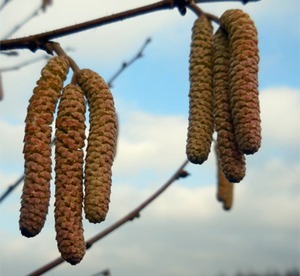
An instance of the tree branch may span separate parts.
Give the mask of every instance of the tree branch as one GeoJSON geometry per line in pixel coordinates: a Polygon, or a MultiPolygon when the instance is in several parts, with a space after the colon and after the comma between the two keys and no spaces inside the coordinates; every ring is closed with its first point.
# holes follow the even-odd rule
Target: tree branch
{"type": "MultiPolygon", "coordinates": [[[[186,159],[183,164],[179,167],[171,178],[153,194],[146,200],[137,207],[122,218],[98,234],[86,241],[86,249],[88,250],[93,244],[109,234],[127,222],[131,221],[136,218],[140,217],[140,212],[152,202],[170,186],[174,182],[180,178],[185,177],[188,175],[186,171],[184,171],[185,166],[189,163],[186,159]]],[[[60,257],[51,262],[29,274],[28,276],[35,276],[40,275],[46,272],[64,262],[64,260],[60,257]]]]}
{"type": "MultiPolygon", "coordinates": [[[[0,50],[24,49],[28,49],[34,52],[39,49],[46,50],[44,46],[48,41],[62,37],[68,35],[76,33],[101,26],[119,21],[137,16],[143,15],[147,13],[168,9],[178,8],[181,14],[185,14],[182,12],[182,8],[189,5],[193,1],[189,0],[164,0],[159,2],[126,11],[92,20],[78,24],[58,29],[51,31],[38,34],[26,37],[0,41],[0,50]]],[[[197,3],[205,3],[210,2],[227,1],[225,0],[198,0],[197,3]]],[[[260,0],[232,0],[245,3],[260,0]]]]}

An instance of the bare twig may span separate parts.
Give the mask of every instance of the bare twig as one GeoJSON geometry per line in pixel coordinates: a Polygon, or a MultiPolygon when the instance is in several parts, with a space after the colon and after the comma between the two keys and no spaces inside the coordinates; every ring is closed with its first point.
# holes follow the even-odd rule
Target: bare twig
{"type": "Polygon", "coordinates": [[[6,67],[0,68],[0,72],[5,72],[18,70],[25,66],[29,65],[33,63],[35,63],[44,59],[46,59],[50,56],[48,55],[45,55],[38,57],[34,59],[32,59],[28,61],[23,62],[17,65],[6,67]]]}
{"type": "Polygon", "coordinates": [[[27,18],[26,18],[21,22],[16,25],[15,26],[14,28],[5,35],[3,39],[8,39],[10,37],[22,27],[33,18],[38,15],[38,14],[41,9],[41,7],[36,8],[27,18]]]}
{"type": "MultiPolygon", "coordinates": [[[[180,178],[185,176],[188,174],[184,170],[185,166],[189,163],[186,159],[182,165],[178,168],[171,178],[153,194],[146,200],[137,207],[122,218],[98,234],[86,241],[86,248],[89,249],[93,244],[106,236],[114,231],[127,222],[131,221],[140,216],[141,211],[157,198],[160,195],[174,182],[180,178]]],[[[35,276],[40,275],[46,272],[64,262],[64,260],[60,257],[51,262],[29,274],[28,276],[35,276]]]]}
{"type": "Polygon", "coordinates": [[[123,62],[121,67],[111,78],[108,82],[109,87],[112,87],[112,82],[127,68],[138,59],[144,56],[143,55],[144,50],[149,43],[151,42],[151,38],[147,38],[140,50],[137,53],[131,60],[127,62],[123,62]]]}
{"type": "Polygon", "coordinates": [[[5,0],[1,5],[0,7],[0,11],[11,1],[9,0],[5,0]]]}
{"type": "MultiPolygon", "coordinates": [[[[111,79],[110,79],[108,83],[110,87],[112,86],[112,82],[115,81],[116,77],[120,75],[120,73],[124,71],[125,68],[126,68],[138,59],[137,56],[140,58],[143,56],[143,52],[145,49],[145,48],[151,40],[150,38],[147,38],[142,47],[134,57],[128,62],[127,63],[125,62],[127,65],[124,69],[123,67],[125,66],[120,67],[122,68],[118,70],[116,74],[115,73],[111,79]]],[[[5,192],[1,195],[0,200],[0,205],[2,201],[24,180],[24,175],[23,175],[19,177],[19,178],[15,183],[9,186],[5,192]]],[[[51,143],[51,146],[53,146],[55,140],[53,139],[51,143]]],[[[0,72],[1,74],[1,70],[0,72]]],[[[3,72],[3,69],[2,70],[3,72]]]]}
{"type": "MultiPolygon", "coordinates": [[[[24,49],[28,49],[32,51],[35,51],[39,49],[46,50],[44,46],[48,41],[68,35],[76,33],[108,24],[120,21],[126,19],[138,16],[157,11],[168,9],[178,8],[182,15],[183,14],[182,10],[184,6],[188,6],[192,0],[164,0],[159,2],[130,10],[107,16],[92,20],[78,24],[58,29],[51,31],[30,36],[26,37],[0,41],[0,50],[24,49]]],[[[214,2],[223,1],[225,0],[198,0],[197,3],[214,2]]],[[[254,1],[258,1],[256,0],[249,0],[246,2],[254,1]]],[[[234,0],[239,1],[245,2],[245,0],[234,0]]]]}

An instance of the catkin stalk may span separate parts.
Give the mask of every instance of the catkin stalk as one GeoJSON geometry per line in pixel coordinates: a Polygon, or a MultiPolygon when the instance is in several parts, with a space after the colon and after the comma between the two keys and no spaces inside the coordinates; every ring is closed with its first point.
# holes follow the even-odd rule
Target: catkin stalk
{"type": "Polygon", "coordinates": [[[213,30],[211,23],[203,14],[194,21],[192,32],[192,38],[189,65],[190,82],[189,101],[189,119],[187,137],[186,153],[190,162],[197,164],[202,164],[208,157],[210,150],[212,140],[212,136],[214,128],[213,117],[213,108],[212,67],[212,52],[213,30]]]}
{"type": "Polygon", "coordinates": [[[23,190],[21,198],[21,207],[20,212],[19,227],[22,234],[27,237],[32,237],[38,234],[44,225],[48,209],[50,194],[51,166],[51,137],[53,116],[60,93],[69,68],[69,64],[67,59],[62,57],[52,57],[42,70],[40,79],[37,82],[37,86],[34,88],[32,97],[30,98],[27,112],[24,141],[24,146],[23,150],[25,162],[25,174],[23,190]]]}
{"type": "Polygon", "coordinates": [[[84,205],[85,215],[88,220],[93,223],[98,223],[104,220],[109,208],[111,186],[112,166],[116,150],[117,130],[117,118],[114,106],[113,97],[108,86],[102,78],[97,73],[87,69],[82,69],[77,76],[78,82],[85,94],[88,101],[89,111],[89,118],[90,126],[88,140],[87,152],[85,162],[85,192],[84,205]]]}
{"type": "Polygon", "coordinates": [[[55,159],[56,163],[55,168],[56,175],[55,180],[55,220],[56,238],[59,250],[63,259],[74,265],[81,261],[85,253],[85,243],[83,233],[82,217],[83,187],[83,149],[85,142],[85,102],[84,95],[80,87],[70,84],[63,89],[63,93],[60,101],[56,123],[55,159]]]}

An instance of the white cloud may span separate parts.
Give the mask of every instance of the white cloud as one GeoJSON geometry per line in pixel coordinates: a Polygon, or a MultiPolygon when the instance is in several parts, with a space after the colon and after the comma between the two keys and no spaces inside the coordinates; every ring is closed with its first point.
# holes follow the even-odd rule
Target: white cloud
{"type": "Polygon", "coordinates": [[[295,89],[286,88],[285,86],[280,88],[270,88],[265,90],[261,92],[260,96],[263,137],[268,141],[272,140],[273,142],[283,146],[294,145],[299,145],[300,137],[300,131],[299,127],[300,123],[300,91],[295,89]]]}
{"type": "Polygon", "coordinates": [[[148,170],[164,171],[173,167],[185,158],[186,122],[185,118],[181,116],[156,116],[142,112],[134,111],[126,114],[122,121],[124,120],[124,124],[120,123],[120,140],[119,140],[117,156],[115,165],[116,173],[131,175],[145,168],[148,170]]]}

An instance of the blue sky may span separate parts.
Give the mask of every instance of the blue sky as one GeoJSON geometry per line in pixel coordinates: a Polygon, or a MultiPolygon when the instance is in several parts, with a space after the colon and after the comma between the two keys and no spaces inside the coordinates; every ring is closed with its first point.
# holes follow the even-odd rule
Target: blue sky
{"type": "MultiPolygon", "coordinates": [[[[300,256],[300,144],[299,120],[300,116],[300,14],[299,1],[263,0],[244,6],[236,2],[205,4],[199,5],[203,10],[219,16],[228,8],[241,8],[254,19],[259,33],[260,61],[259,81],[263,135],[262,147],[257,154],[247,157],[247,170],[245,179],[235,187],[234,207],[230,212],[224,212],[215,197],[216,189],[215,157],[213,152],[202,166],[188,164],[187,169],[191,176],[176,182],[141,214],[141,218],[129,223],[96,244],[89,250],[81,263],[74,268],[65,263],[51,271],[48,275],[91,275],[108,267],[114,275],[232,275],[238,271],[256,271],[263,272],[276,269],[283,271],[296,266],[300,256]]],[[[188,62],[191,28],[196,15],[189,11],[183,18],[175,9],[150,14],[63,38],[58,40],[64,48],[72,47],[71,56],[82,68],[87,67],[96,71],[108,80],[119,68],[123,61],[127,61],[133,57],[147,38],[151,37],[152,41],[144,51],[144,57],[131,66],[114,82],[112,90],[120,120],[120,136],[117,155],[113,169],[113,183],[110,210],[106,221],[99,225],[91,225],[84,220],[86,238],[90,238],[138,205],[165,182],[185,159],[185,147],[188,110],[188,62]]],[[[4,100],[0,104],[0,194],[19,177],[23,169],[22,143],[27,104],[45,61],[40,61],[17,71],[3,73],[4,100]]],[[[19,275],[31,272],[59,256],[55,239],[53,212],[53,196],[44,229],[37,237],[30,239],[23,238],[18,229],[18,221],[21,191],[21,185],[0,205],[0,275],[19,275]]],[[[34,19],[16,33],[15,37],[30,35],[154,2],[150,1],[109,1],[100,5],[98,0],[79,1],[63,0],[54,2],[47,12],[34,19]]],[[[26,17],[41,2],[36,0],[29,4],[19,0],[14,0],[0,13],[1,37],[16,23],[16,18],[26,17]]],[[[0,68],[13,65],[44,55],[41,51],[34,53],[23,50],[14,58],[0,57],[0,68]]]]}

